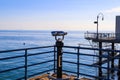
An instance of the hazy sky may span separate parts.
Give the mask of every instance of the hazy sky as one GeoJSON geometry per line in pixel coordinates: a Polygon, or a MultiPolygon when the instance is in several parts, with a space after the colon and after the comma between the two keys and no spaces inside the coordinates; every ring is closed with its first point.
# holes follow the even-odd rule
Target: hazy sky
{"type": "Polygon", "coordinates": [[[104,15],[104,21],[101,20],[101,16],[99,19],[99,30],[114,30],[115,28],[115,17],[120,14],[120,0],[0,0],[0,30],[87,30],[96,30],[96,24],[92,23],[96,20],[96,17],[101,11],[104,15]]]}

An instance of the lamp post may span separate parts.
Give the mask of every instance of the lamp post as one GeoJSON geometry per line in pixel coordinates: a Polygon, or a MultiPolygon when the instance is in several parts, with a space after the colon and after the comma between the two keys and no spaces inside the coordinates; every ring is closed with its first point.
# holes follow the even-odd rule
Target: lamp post
{"type": "Polygon", "coordinates": [[[53,37],[54,35],[55,37],[57,50],[57,79],[62,79],[62,48],[64,45],[64,43],[62,41],[64,40],[64,36],[67,35],[67,32],[61,31],[53,31],[51,32],[53,37]]]}
{"type": "Polygon", "coordinates": [[[103,13],[99,13],[97,16],[97,21],[94,21],[94,24],[97,24],[97,37],[96,37],[98,40],[98,25],[99,27],[98,21],[100,16],[102,16],[102,20],[104,20],[104,16],[103,13]]]}

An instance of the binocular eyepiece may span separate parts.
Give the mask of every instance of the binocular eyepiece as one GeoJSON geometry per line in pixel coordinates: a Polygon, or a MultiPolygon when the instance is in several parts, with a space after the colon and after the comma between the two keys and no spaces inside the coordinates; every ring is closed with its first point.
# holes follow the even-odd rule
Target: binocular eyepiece
{"type": "Polygon", "coordinates": [[[53,31],[51,32],[52,36],[62,36],[67,35],[67,32],[61,31],[53,31]]]}

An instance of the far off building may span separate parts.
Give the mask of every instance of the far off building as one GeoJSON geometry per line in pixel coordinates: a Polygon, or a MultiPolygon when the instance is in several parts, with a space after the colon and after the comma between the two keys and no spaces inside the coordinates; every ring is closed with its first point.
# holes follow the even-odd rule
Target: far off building
{"type": "Polygon", "coordinates": [[[120,39],[120,16],[116,16],[116,39],[120,39]]]}

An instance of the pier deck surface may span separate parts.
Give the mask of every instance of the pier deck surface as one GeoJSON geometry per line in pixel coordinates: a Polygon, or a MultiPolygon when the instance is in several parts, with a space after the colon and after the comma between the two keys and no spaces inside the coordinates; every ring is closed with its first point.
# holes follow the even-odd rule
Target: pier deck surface
{"type": "Polygon", "coordinates": [[[29,80],[92,80],[88,78],[83,77],[85,78],[83,78],[77,79],[77,77],[73,75],[69,75],[64,73],[63,72],[62,79],[56,79],[57,75],[56,74],[52,74],[51,77],[49,74],[45,74],[38,76],[33,77],[28,79],[29,80]]]}

